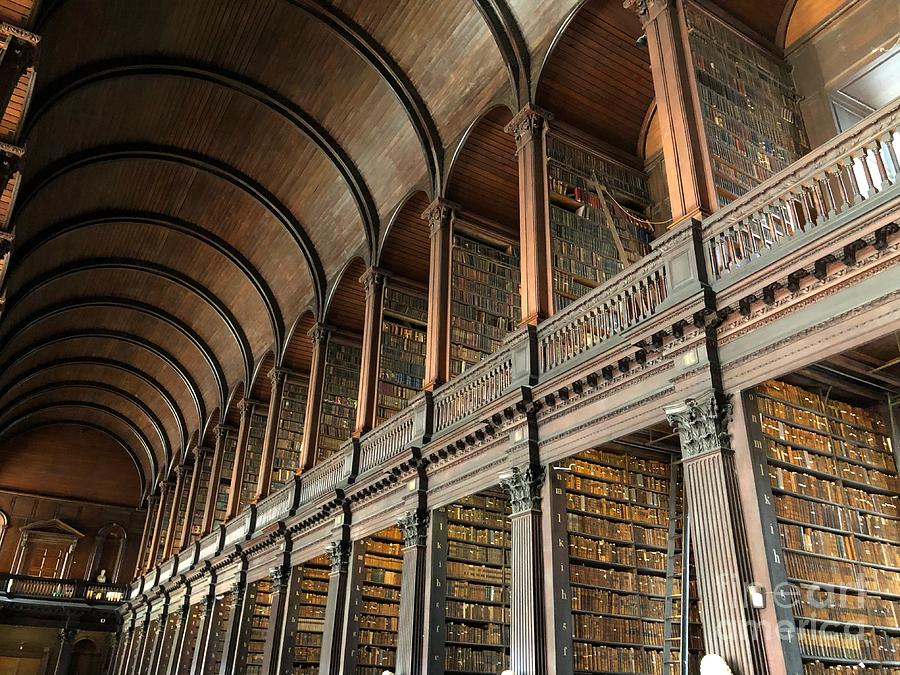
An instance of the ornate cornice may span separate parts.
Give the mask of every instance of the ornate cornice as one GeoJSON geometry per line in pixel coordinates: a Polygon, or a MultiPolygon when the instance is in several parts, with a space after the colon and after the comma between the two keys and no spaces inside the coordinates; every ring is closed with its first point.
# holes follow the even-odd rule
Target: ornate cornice
{"type": "Polygon", "coordinates": [[[522,469],[515,467],[500,475],[500,483],[510,498],[513,515],[540,508],[540,492],[545,474],[544,467],[529,464],[522,469]]]}
{"type": "Polygon", "coordinates": [[[726,395],[710,390],[699,397],[687,399],[682,403],[664,408],[672,428],[679,434],[683,457],[688,458],[707,453],[731,449],[731,438],[728,429],[733,413],[733,408],[730,395],[726,395]]]}
{"type": "Polygon", "coordinates": [[[405,547],[418,546],[425,546],[427,542],[427,531],[429,519],[429,515],[427,511],[406,511],[397,522],[404,538],[405,547]]]}
{"type": "Polygon", "coordinates": [[[345,540],[338,540],[328,544],[325,549],[325,553],[329,559],[331,567],[331,573],[335,574],[348,571],[350,559],[350,543],[345,540]]]}

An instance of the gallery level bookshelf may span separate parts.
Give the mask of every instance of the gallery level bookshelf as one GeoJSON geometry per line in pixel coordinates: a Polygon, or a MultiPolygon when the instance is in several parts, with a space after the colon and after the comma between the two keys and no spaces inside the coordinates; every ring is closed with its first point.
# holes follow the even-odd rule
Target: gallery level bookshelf
{"type": "Polygon", "coordinates": [[[291,481],[300,464],[308,388],[307,378],[289,374],[284,384],[277,427],[271,481],[273,493],[291,481]]]}
{"type": "Polygon", "coordinates": [[[547,167],[550,204],[550,220],[552,243],[554,300],[557,311],[605,282],[649,253],[649,244],[654,235],[653,227],[643,222],[649,212],[650,198],[647,174],[593,150],[585,144],[562,133],[552,132],[548,136],[547,148],[548,158],[547,167]]]}
{"type": "Polygon", "coordinates": [[[289,600],[292,604],[291,613],[295,620],[292,669],[290,675],[318,675],[321,658],[321,646],[324,627],[330,568],[330,564],[326,556],[319,556],[294,568],[293,574],[299,575],[298,583],[294,587],[294,596],[289,600]]]}
{"type": "Polygon", "coordinates": [[[321,462],[338,452],[342,444],[350,438],[355,424],[361,360],[361,347],[359,341],[346,335],[332,332],[328,339],[323,387],[323,397],[318,446],[316,461],[321,462]]]}
{"type": "Polygon", "coordinates": [[[382,335],[379,358],[379,378],[377,408],[377,420],[379,424],[404,409],[415,395],[422,390],[425,374],[425,356],[427,325],[427,297],[423,289],[413,289],[389,278],[385,291],[382,318],[382,335]]]}
{"type": "Polygon", "coordinates": [[[235,459],[238,429],[229,426],[223,439],[221,470],[218,478],[214,517],[214,524],[220,524],[225,522],[229,495],[232,485],[232,475],[235,459]]]}
{"type": "Polygon", "coordinates": [[[786,382],[769,381],[744,396],[755,464],[763,469],[761,508],[774,533],[769,564],[773,582],[781,584],[778,609],[795,627],[795,638],[783,646],[789,658],[800,664],[807,675],[840,675],[850,672],[871,675],[900,672],[900,510],[895,452],[890,427],[879,410],[865,409],[831,398],[828,391],[816,392],[786,382]]]}
{"type": "Polygon", "coordinates": [[[519,247],[511,243],[476,238],[468,230],[454,233],[451,266],[450,351],[450,374],[456,376],[497,349],[508,332],[516,328],[521,318],[519,247]]]}
{"type": "Polygon", "coordinates": [[[191,544],[203,535],[202,528],[203,517],[208,493],[210,486],[213,457],[213,449],[207,449],[200,460],[199,473],[197,485],[197,492],[194,504],[194,509],[191,523],[190,540],[191,544]]]}
{"type": "Polygon", "coordinates": [[[249,419],[247,442],[245,453],[244,466],[240,489],[240,510],[244,509],[254,499],[258,483],[262,456],[262,450],[268,413],[267,407],[258,403],[254,403],[249,419]]]}

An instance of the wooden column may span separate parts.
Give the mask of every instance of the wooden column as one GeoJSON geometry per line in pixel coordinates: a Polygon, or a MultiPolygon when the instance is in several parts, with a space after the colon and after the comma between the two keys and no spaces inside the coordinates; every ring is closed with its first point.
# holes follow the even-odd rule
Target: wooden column
{"type": "Polygon", "coordinates": [[[645,31],[653,78],[663,149],[667,181],[671,204],[673,227],[688,218],[700,219],[717,209],[717,201],[708,152],[706,136],[702,121],[695,77],[683,9],[683,0],[626,0],[625,5],[633,7],[639,15],[645,31]]]}
{"type": "Polygon", "coordinates": [[[161,660],[163,656],[164,646],[167,640],[171,639],[171,631],[173,627],[171,624],[169,614],[169,597],[166,595],[158,620],[158,625],[148,664],[148,673],[160,673],[162,668],[161,660]]]}
{"type": "Polygon", "coordinates": [[[308,333],[313,342],[313,346],[305,415],[300,466],[301,472],[309,469],[314,465],[318,444],[319,430],[324,390],[324,378],[326,362],[327,348],[330,332],[323,324],[316,324],[308,333]]]}
{"type": "Polygon", "coordinates": [[[365,577],[365,559],[366,545],[364,540],[357,540],[352,542],[348,574],[346,585],[346,601],[345,606],[339,609],[343,612],[343,634],[339,673],[353,673],[357,671],[359,653],[360,631],[359,619],[364,601],[362,594],[363,584],[365,577]]]}
{"type": "Polygon", "coordinates": [[[174,471],[176,476],[172,494],[170,512],[168,525],[164,540],[162,560],[168,559],[172,552],[177,526],[177,521],[180,504],[183,498],[184,482],[184,476],[185,468],[180,465],[175,467],[174,471]]]}
{"type": "Polygon", "coordinates": [[[147,508],[144,525],[135,572],[135,578],[143,572],[149,567],[149,558],[147,545],[148,539],[152,534],[152,529],[155,523],[155,517],[158,500],[157,495],[150,495],[147,499],[147,508]]]}
{"type": "Polygon", "coordinates": [[[190,603],[190,596],[186,589],[185,597],[177,610],[178,614],[173,632],[171,652],[166,663],[160,663],[159,675],[179,675],[186,672],[182,667],[182,656],[188,639],[188,635],[190,628],[189,623],[189,617],[191,608],[190,603]]]}
{"type": "Polygon", "coordinates": [[[230,427],[220,424],[215,428],[215,443],[209,480],[210,484],[207,492],[202,525],[201,536],[209,534],[212,528],[215,518],[216,503],[223,461],[225,439],[230,427]]]}
{"type": "Polygon", "coordinates": [[[222,666],[219,675],[236,675],[243,672],[243,659],[246,655],[241,653],[242,637],[246,631],[249,620],[248,614],[252,610],[253,600],[251,596],[250,585],[243,579],[234,583],[231,588],[232,598],[232,609],[227,623],[222,655],[222,666]]]}
{"type": "Polygon", "coordinates": [[[371,267],[359,278],[365,289],[365,309],[356,423],[354,433],[358,437],[375,427],[377,415],[377,396],[379,376],[379,361],[382,327],[382,313],[384,297],[385,275],[379,268],[371,267]]]}
{"type": "Polygon", "coordinates": [[[526,465],[520,468],[516,467],[500,476],[500,483],[510,497],[512,513],[510,519],[511,526],[510,641],[510,670],[518,675],[546,675],[547,670],[543,583],[543,552],[541,526],[540,494],[544,476],[544,469],[537,465],[526,465]]]}
{"type": "Polygon", "coordinates": [[[78,629],[64,628],[58,630],[59,646],[56,659],[54,664],[53,675],[69,675],[69,671],[74,644],[78,629]]]}
{"type": "Polygon", "coordinates": [[[452,243],[453,204],[443,199],[436,199],[421,216],[430,223],[430,269],[429,274],[426,355],[424,389],[431,390],[449,380],[450,358],[450,294],[452,243]]]}
{"type": "Polygon", "coordinates": [[[229,521],[238,514],[240,507],[240,500],[249,434],[251,417],[256,404],[249,399],[245,398],[238,402],[238,410],[240,414],[240,419],[231,478],[231,486],[228,499],[225,520],[229,521]]]}
{"type": "Polygon", "coordinates": [[[143,675],[141,672],[141,667],[144,661],[144,657],[148,650],[152,648],[152,644],[148,644],[148,636],[151,620],[149,605],[142,624],[136,650],[133,651],[133,657],[129,664],[128,674],[143,675]]]}
{"type": "Polygon", "coordinates": [[[544,561],[544,593],[547,645],[547,660],[549,673],[571,673],[574,668],[571,586],[569,564],[568,526],[566,504],[565,477],[562,472],[550,467],[543,487],[541,500],[544,561]]]}
{"type": "Polygon", "coordinates": [[[257,502],[267,496],[271,489],[272,475],[282,404],[283,393],[287,375],[286,371],[280,368],[274,368],[270,371],[271,391],[260,464],[259,476],[254,501],[257,502]]]}
{"type": "Polygon", "coordinates": [[[135,621],[131,633],[128,649],[124,655],[120,671],[121,675],[129,675],[135,669],[135,663],[139,657],[142,647],[142,640],[146,633],[146,620],[139,624],[135,621]]]}
{"type": "Polygon", "coordinates": [[[427,542],[429,514],[423,507],[412,511],[408,511],[401,517],[398,523],[404,537],[404,541],[398,631],[397,656],[395,675],[425,675],[422,666],[424,641],[423,637],[427,631],[425,602],[427,542]]]}
{"type": "Polygon", "coordinates": [[[185,512],[185,516],[180,535],[180,549],[184,549],[189,542],[196,508],[196,503],[202,467],[206,452],[208,452],[208,448],[196,447],[191,450],[193,461],[186,499],[185,512]]]}
{"type": "Polygon", "coordinates": [[[536,325],[553,314],[553,273],[552,246],[549,216],[546,139],[548,114],[528,104],[515,115],[504,130],[514,135],[517,147],[519,191],[521,285],[522,324],[536,325]]]}
{"type": "Polygon", "coordinates": [[[351,554],[351,547],[348,540],[341,539],[329,544],[325,551],[331,562],[324,628],[321,647],[319,675],[341,675],[342,648],[345,631],[346,605],[351,554]]]}
{"type": "Polygon", "coordinates": [[[680,438],[682,448],[686,505],[690,513],[692,548],[695,559],[700,600],[703,608],[703,631],[706,652],[720,655],[737,675],[748,675],[767,672],[756,619],[747,601],[747,588],[753,579],[729,429],[732,412],[731,402],[721,393],[710,390],[702,395],[666,409],[666,414],[680,438]]]}
{"type": "Polygon", "coordinates": [[[420,674],[443,673],[446,643],[447,556],[448,519],[446,508],[438,508],[431,511],[427,539],[426,568],[428,572],[424,596],[424,610],[427,614],[422,651],[422,656],[420,674]]]}
{"type": "Polygon", "coordinates": [[[145,570],[152,569],[156,563],[162,542],[163,533],[161,532],[163,515],[168,507],[168,497],[170,490],[170,485],[168,481],[164,481],[160,486],[159,504],[151,537],[151,546],[145,570]]]}
{"type": "Polygon", "coordinates": [[[272,601],[270,609],[270,618],[266,636],[261,671],[262,675],[281,675],[286,672],[290,674],[293,658],[293,638],[285,634],[296,630],[296,623],[291,626],[286,626],[286,620],[291,597],[290,588],[294,569],[288,565],[283,564],[269,569],[269,575],[272,581],[272,601]],[[283,649],[288,641],[287,654],[283,649]]]}
{"type": "Polygon", "coordinates": [[[189,671],[190,675],[207,675],[210,664],[211,643],[214,638],[216,629],[216,617],[221,599],[215,595],[214,580],[211,580],[209,594],[205,596],[200,607],[198,621],[196,642],[189,671]]]}

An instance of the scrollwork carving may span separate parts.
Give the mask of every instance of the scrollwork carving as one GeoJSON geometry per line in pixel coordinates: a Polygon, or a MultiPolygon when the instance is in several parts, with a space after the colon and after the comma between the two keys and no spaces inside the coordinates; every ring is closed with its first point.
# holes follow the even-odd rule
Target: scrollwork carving
{"type": "Polygon", "coordinates": [[[540,492],[545,473],[543,467],[536,465],[528,465],[523,469],[516,467],[500,475],[500,484],[510,497],[512,513],[515,514],[539,508],[540,502],[540,492]]]}
{"type": "Polygon", "coordinates": [[[666,407],[665,411],[672,428],[679,434],[683,457],[688,458],[711,452],[731,449],[731,441],[728,428],[733,412],[731,397],[711,390],[700,397],[686,399],[684,403],[666,407]]]}
{"type": "Polygon", "coordinates": [[[425,546],[427,541],[427,528],[429,520],[429,515],[427,512],[415,511],[409,511],[404,513],[398,521],[398,525],[402,531],[406,547],[415,546],[425,546]]]}
{"type": "Polygon", "coordinates": [[[328,557],[331,565],[331,572],[334,574],[342,572],[346,572],[349,565],[350,555],[350,543],[344,540],[338,540],[328,544],[325,549],[325,553],[328,557]]]}

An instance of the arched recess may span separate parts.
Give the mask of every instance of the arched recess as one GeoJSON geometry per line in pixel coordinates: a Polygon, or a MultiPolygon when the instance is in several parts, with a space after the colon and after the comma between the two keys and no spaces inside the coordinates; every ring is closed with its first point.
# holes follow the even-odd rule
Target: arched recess
{"type": "Polygon", "coordinates": [[[617,0],[587,0],[571,13],[544,60],[536,84],[536,104],[553,114],[555,125],[568,125],[587,137],[588,142],[598,149],[621,155],[623,159],[634,158],[638,152],[638,141],[645,114],[654,96],[654,91],[648,53],[635,43],[643,31],[637,13],[617,0]]]}
{"type": "Polygon", "coordinates": [[[362,258],[356,257],[347,263],[339,275],[328,299],[328,303],[325,315],[325,322],[328,326],[356,336],[361,336],[363,332],[365,309],[365,293],[363,285],[360,279],[366,270],[366,263],[362,258]]]}
{"type": "Polygon", "coordinates": [[[250,399],[268,404],[271,396],[271,381],[270,374],[276,363],[276,358],[274,352],[270,350],[263,357],[259,362],[254,371],[250,389],[250,399]]]}
{"type": "Polygon", "coordinates": [[[503,130],[512,118],[512,112],[504,106],[497,106],[487,111],[473,123],[461,141],[453,159],[448,176],[447,195],[449,200],[459,205],[464,219],[471,220],[488,234],[493,234],[517,243],[519,234],[518,167],[514,137],[503,130]]]}
{"type": "Polygon", "coordinates": [[[415,282],[427,285],[429,278],[430,256],[430,238],[429,225],[422,215],[429,205],[429,201],[425,192],[417,191],[408,196],[397,210],[386,230],[381,248],[378,265],[393,275],[405,277],[415,282]]]}
{"type": "Polygon", "coordinates": [[[85,580],[96,580],[101,570],[105,572],[106,582],[111,584],[127,582],[122,576],[121,566],[124,558],[125,546],[127,542],[127,532],[119,523],[112,523],[103,526],[96,534],[93,548],[86,569],[85,580]]]}
{"type": "Polygon", "coordinates": [[[101,653],[100,649],[96,643],[90,638],[79,638],[73,647],[71,659],[67,675],[92,675],[102,670],[101,653]]]}
{"type": "Polygon", "coordinates": [[[281,366],[303,376],[309,376],[312,360],[312,340],[309,334],[316,322],[313,310],[307,310],[296,320],[289,333],[287,341],[283,351],[281,366]]]}

